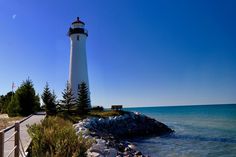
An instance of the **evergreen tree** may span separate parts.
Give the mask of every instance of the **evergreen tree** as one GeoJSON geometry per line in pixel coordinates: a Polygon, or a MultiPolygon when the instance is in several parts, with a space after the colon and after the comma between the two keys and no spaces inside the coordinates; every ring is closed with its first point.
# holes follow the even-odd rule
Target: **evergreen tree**
{"type": "Polygon", "coordinates": [[[4,101],[3,100],[4,96],[2,94],[0,97],[0,113],[2,113],[3,107],[4,106],[3,103],[4,101]]]}
{"type": "Polygon", "coordinates": [[[66,88],[65,88],[63,93],[62,91],[63,99],[64,100],[61,100],[62,105],[67,109],[68,113],[72,112],[71,111],[71,108],[74,106],[76,102],[76,98],[73,96],[73,92],[72,91],[71,86],[67,80],[66,88]]]}
{"type": "Polygon", "coordinates": [[[19,104],[21,103],[19,102],[18,98],[14,97],[13,98],[10,102],[7,109],[8,116],[13,117],[22,115],[19,113],[21,113],[22,109],[19,104]]]}
{"type": "Polygon", "coordinates": [[[7,109],[10,103],[14,93],[12,92],[13,91],[9,92],[5,95],[1,95],[0,98],[0,113],[7,113],[7,109]]]}
{"type": "Polygon", "coordinates": [[[32,81],[29,79],[28,78],[25,82],[24,80],[20,87],[16,90],[15,94],[12,99],[8,107],[8,114],[11,116],[19,115],[26,116],[31,114],[37,111],[36,108],[37,110],[40,106],[40,103],[38,97],[35,93],[35,89],[34,89],[32,81]]]}
{"type": "Polygon", "coordinates": [[[77,109],[79,114],[87,114],[89,110],[90,106],[90,100],[87,86],[85,82],[81,82],[83,83],[79,84],[78,89],[77,105],[78,109],[77,109]]]}
{"type": "Polygon", "coordinates": [[[56,97],[55,93],[50,91],[48,83],[46,83],[46,85],[44,89],[43,94],[42,93],[41,97],[45,106],[46,114],[47,115],[55,115],[56,113],[56,97]]]}

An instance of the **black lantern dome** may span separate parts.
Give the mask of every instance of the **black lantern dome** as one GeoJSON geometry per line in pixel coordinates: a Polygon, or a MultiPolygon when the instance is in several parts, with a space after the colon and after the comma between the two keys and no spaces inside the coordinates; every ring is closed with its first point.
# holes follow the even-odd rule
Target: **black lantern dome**
{"type": "Polygon", "coordinates": [[[80,20],[78,16],[77,19],[77,20],[73,22],[72,23],[71,27],[69,29],[68,34],[69,36],[73,34],[86,34],[84,35],[88,36],[88,33],[86,29],[84,28],[85,24],[85,23],[80,20]]]}

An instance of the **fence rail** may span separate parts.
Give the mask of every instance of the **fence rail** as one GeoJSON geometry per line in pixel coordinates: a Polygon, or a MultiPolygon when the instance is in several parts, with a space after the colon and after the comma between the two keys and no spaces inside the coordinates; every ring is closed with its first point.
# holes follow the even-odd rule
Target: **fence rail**
{"type": "Polygon", "coordinates": [[[0,131],[0,157],[4,157],[4,144],[8,141],[14,137],[14,146],[10,151],[6,157],[9,157],[14,151],[14,157],[19,157],[21,153],[21,156],[25,157],[26,155],[26,154],[23,147],[22,143],[20,139],[20,123],[21,123],[30,118],[33,115],[31,115],[18,122],[15,123],[15,124],[0,131]],[[12,129],[15,128],[15,130],[5,141],[5,133],[10,130],[12,129]],[[20,146],[21,144],[21,148],[20,146]]]}

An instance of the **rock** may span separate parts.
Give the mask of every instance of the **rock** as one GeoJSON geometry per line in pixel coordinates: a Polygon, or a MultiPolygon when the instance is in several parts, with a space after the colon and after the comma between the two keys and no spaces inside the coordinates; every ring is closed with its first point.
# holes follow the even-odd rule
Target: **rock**
{"type": "Polygon", "coordinates": [[[104,156],[109,157],[115,157],[117,154],[117,150],[113,148],[109,148],[111,149],[108,149],[106,155],[104,156]]]}
{"type": "Polygon", "coordinates": [[[128,152],[124,152],[123,155],[125,156],[129,156],[131,154],[128,152]]]}
{"type": "Polygon", "coordinates": [[[143,154],[139,151],[136,151],[134,154],[137,156],[139,156],[143,154]]]}
{"type": "Polygon", "coordinates": [[[106,141],[102,139],[98,139],[96,140],[97,144],[105,146],[106,142],[106,141]]]}
{"type": "Polygon", "coordinates": [[[131,148],[130,147],[126,147],[124,150],[125,152],[130,151],[131,151],[131,148]]]}
{"type": "Polygon", "coordinates": [[[96,152],[89,152],[87,156],[88,157],[101,157],[104,156],[96,152]]]}
{"type": "Polygon", "coordinates": [[[136,146],[132,144],[130,144],[127,146],[131,149],[135,150],[136,148],[136,146]]]}
{"type": "Polygon", "coordinates": [[[123,143],[119,143],[118,148],[119,151],[124,152],[125,147],[123,143]]]}
{"type": "Polygon", "coordinates": [[[93,147],[88,150],[90,152],[94,152],[100,154],[104,154],[103,150],[104,151],[105,150],[97,149],[98,148],[91,146],[93,147]]]}
{"type": "Polygon", "coordinates": [[[86,136],[82,136],[86,139],[91,139],[93,137],[89,135],[84,135],[86,136]]]}
{"type": "Polygon", "coordinates": [[[99,152],[104,153],[105,145],[101,144],[94,144],[91,148],[95,150],[99,150],[99,152]]]}

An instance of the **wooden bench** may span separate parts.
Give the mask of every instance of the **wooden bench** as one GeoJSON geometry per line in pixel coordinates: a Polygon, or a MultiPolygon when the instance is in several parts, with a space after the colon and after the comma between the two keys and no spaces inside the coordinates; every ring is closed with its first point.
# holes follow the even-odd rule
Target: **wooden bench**
{"type": "Polygon", "coordinates": [[[117,110],[115,111],[122,110],[123,106],[124,105],[112,105],[111,108],[113,110],[117,110]]]}

